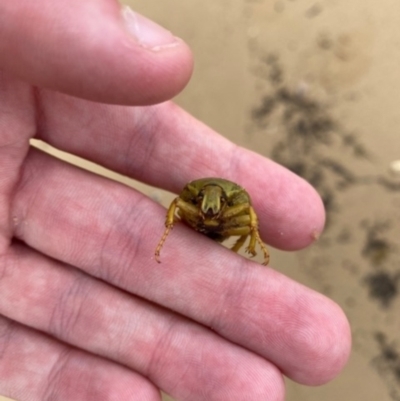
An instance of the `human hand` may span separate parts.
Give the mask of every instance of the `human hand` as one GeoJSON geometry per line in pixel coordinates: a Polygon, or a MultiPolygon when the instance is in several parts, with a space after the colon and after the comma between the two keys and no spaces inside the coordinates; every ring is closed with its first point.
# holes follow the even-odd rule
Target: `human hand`
{"type": "MultiPolygon", "coordinates": [[[[340,308],[328,299],[278,273],[239,256],[182,225],[177,225],[163,250],[161,266],[152,258],[163,229],[165,209],[132,189],[67,164],[28,146],[32,137],[136,179],[177,193],[187,181],[204,176],[222,176],[244,185],[250,194],[259,216],[261,234],[267,243],[289,251],[307,246],[322,231],[324,216],[321,200],[307,183],[273,162],[232,144],[170,102],[149,106],[143,106],[168,99],[180,91],[190,77],[192,60],[187,46],[167,33],[148,33],[146,40],[136,39],[128,34],[138,30],[125,26],[117,3],[110,0],[0,1],[0,361],[0,393],[21,400],[160,400],[159,388],[182,400],[284,400],[283,374],[303,384],[313,385],[327,382],[341,370],[348,356],[350,344],[349,326],[340,308]]],[[[131,23],[133,15],[125,11],[125,16],[131,23]]]]}

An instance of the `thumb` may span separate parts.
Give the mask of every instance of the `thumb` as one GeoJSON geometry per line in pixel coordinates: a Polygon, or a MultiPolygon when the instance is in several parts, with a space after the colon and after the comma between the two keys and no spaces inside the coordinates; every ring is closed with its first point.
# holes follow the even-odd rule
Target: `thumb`
{"type": "Polygon", "coordinates": [[[22,0],[16,1],[0,0],[0,68],[9,73],[32,84],[92,100],[111,103],[142,105],[160,102],[171,98],[181,91],[188,81],[192,71],[192,56],[188,47],[184,42],[162,27],[124,6],[120,6],[116,0],[22,0]]]}

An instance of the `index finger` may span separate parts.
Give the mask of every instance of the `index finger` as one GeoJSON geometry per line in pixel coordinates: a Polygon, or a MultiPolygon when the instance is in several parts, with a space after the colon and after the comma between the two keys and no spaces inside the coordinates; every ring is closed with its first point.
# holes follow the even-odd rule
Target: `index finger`
{"type": "Polygon", "coordinates": [[[320,197],[308,183],[285,168],[264,157],[234,144],[194,118],[177,106],[170,102],[150,107],[131,107],[102,105],[70,97],[65,95],[42,91],[41,96],[42,112],[38,121],[39,138],[44,140],[60,149],[80,156],[123,174],[130,176],[143,182],[178,193],[188,181],[199,178],[213,176],[225,178],[238,183],[249,192],[260,221],[261,235],[266,242],[278,248],[292,250],[303,248],[319,237],[324,225],[324,209],[320,197]]]}

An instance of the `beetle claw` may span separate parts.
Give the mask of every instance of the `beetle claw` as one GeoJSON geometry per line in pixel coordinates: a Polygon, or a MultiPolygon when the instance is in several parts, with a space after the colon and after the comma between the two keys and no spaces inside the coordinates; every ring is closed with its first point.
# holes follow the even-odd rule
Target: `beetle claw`
{"type": "Polygon", "coordinates": [[[246,251],[251,257],[257,256],[255,255],[257,254],[255,250],[249,247],[248,248],[247,246],[246,251]]]}

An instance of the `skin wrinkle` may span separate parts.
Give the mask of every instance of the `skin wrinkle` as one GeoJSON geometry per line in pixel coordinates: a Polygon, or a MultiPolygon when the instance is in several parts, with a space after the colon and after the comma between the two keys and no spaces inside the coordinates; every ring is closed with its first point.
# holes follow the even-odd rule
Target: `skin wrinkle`
{"type": "Polygon", "coordinates": [[[5,324],[2,320],[6,318],[1,317],[0,324],[0,361],[2,361],[7,353],[8,350],[12,342],[14,330],[14,326],[10,320],[8,324],[5,324]]]}
{"type": "Polygon", "coordinates": [[[70,350],[66,348],[58,354],[57,360],[54,361],[47,377],[46,384],[43,393],[43,401],[49,400],[50,401],[59,399],[60,389],[60,382],[67,367],[70,356],[70,350]]]}
{"type": "Polygon", "coordinates": [[[47,331],[56,337],[61,338],[65,336],[61,333],[73,332],[78,323],[81,319],[80,315],[82,314],[87,297],[84,291],[81,290],[84,286],[86,279],[80,271],[79,273],[72,281],[68,282],[68,287],[63,289],[62,293],[59,297],[56,304],[55,304],[49,319],[47,331]]]}
{"type": "MultiPolygon", "coordinates": [[[[174,377],[175,384],[171,384],[171,393],[178,392],[180,388],[180,383],[184,382],[186,378],[190,378],[190,370],[188,365],[186,365],[186,369],[184,369],[180,375],[175,378],[174,377]]],[[[190,392],[188,389],[187,392],[180,397],[183,399],[190,399],[190,392]]]]}
{"type": "MultiPolygon", "coordinates": [[[[201,399],[213,399],[216,393],[215,390],[215,386],[211,384],[218,382],[220,388],[225,386],[221,379],[220,375],[217,375],[218,379],[210,380],[212,378],[203,367],[206,366],[210,366],[208,358],[204,358],[204,352],[201,347],[197,349],[196,358],[194,359],[195,355],[192,354],[192,359],[187,362],[183,371],[180,372],[179,376],[174,378],[176,384],[171,386],[174,388],[179,388],[179,380],[186,382],[189,382],[195,380],[204,383],[200,390],[201,399]],[[199,373],[194,377],[190,378],[193,374],[193,369],[188,368],[194,366],[196,367],[195,371],[199,373]]],[[[179,336],[175,335],[180,331],[174,331],[174,323],[181,319],[178,317],[172,317],[166,335],[161,336],[157,343],[157,347],[154,347],[159,351],[159,355],[172,353],[179,343],[179,348],[182,349],[182,345],[181,341],[177,342],[179,336]],[[165,349],[167,345],[171,349],[165,349]]],[[[152,356],[151,365],[149,365],[148,372],[153,371],[152,366],[154,366],[154,376],[149,372],[149,377],[160,375],[169,367],[162,363],[162,358],[152,356]]],[[[193,395],[188,390],[185,392],[179,392],[179,399],[193,399],[193,395]]],[[[196,335],[195,329],[192,335],[196,335]]]]}
{"type": "MultiPolygon", "coordinates": [[[[4,342],[4,347],[1,351],[1,358],[0,375],[2,379],[1,384],[5,383],[5,387],[2,387],[2,395],[9,395],[12,390],[15,379],[20,372],[16,373],[14,368],[21,365],[21,358],[23,363],[24,359],[24,355],[20,358],[16,359],[19,355],[19,351],[21,348],[26,349],[26,341],[18,344],[18,348],[15,350],[15,339],[18,338],[19,325],[11,320],[0,315],[0,326],[3,326],[9,333],[7,341],[4,342]]],[[[42,370],[34,371],[38,364],[33,363],[23,368],[23,373],[39,376],[42,370]]],[[[23,388],[26,384],[30,385],[33,381],[28,378],[24,378],[17,384],[23,388]]]]}
{"type": "MultiPolygon", "coordinates": [[[[225,376],[230,373],[221,369],[217,369],[224,372],[223,378],[217,377],[219,378],[214,378],[207,374],[204,370],[200,370],[201,377],[198,379],[203,381],[208,384],[201,389],[201,396],[205,399],[209,399],[212,395],[218,393],[218,389],[221,385],[223,383],[229,382],[225,376]]],[[[208,358],[205,354],[205,351],[201,350],[199,354],[199,358],[195,361],[198,366],[203,366],[208,358]]],[[[237,367],[235,365],[234,370],[237,371],[237,367]]],[[[237,379],[241,375],[237,375],[235,378],[237,379]]]]}
{"type": "MultiPolygon", "coordinates": [[[[14,207],[15,199],[20,188],[29,180],[29,176],[24,178],[28,179],[23,181],[24,174],[22,173],[22,169],[19,170],[18,178],[15,182],[13,187],[12,194],[10,197],[10,220],[11,218],[10,227],[10,241],[17,231],[18,232],[22,227],[25,223],[25,219],[21,216],[17,216],[17,225],[14,220],[15,214],[13,213],[14,207]]],[[[34,207],[35,200],[38,194],[32,193],[32,201],[27,203],[27,208],[28,210],[30,205],[30,207],[34,207]]],[[[22,240],[24,238],[19,238],[22,240]]],[[[30,174],[33,175],[33,172],[30,174]]]]}
{"type": "MultiPolygon", "coordinates": [[[[18,213],[15,212],[16,198],[21,191],[26,193],[31,183],[36,175],[43,171],[43,165],[39,164],[34,165],[25,163],[21,168],[18,182],[15,183],[14,196],[10,204],[11,216],[16,216],[17,221],[17,225],[13,224],[13,236],[17,238],[21,241],[24,241],[24,232],[28,223],[29,225],[29,216],[36,207],[37,201],[41,196],[39,187],[36,191],[29,191],[30,195],[25,204],[23,209],[19,208],[18,213]]],[[[43,180],[42,187],[47,186],[43,180]]],[[[32,152],[32,148],[30,152],[32,152]]]]}
{"type": "MultiPolygon", "coordinates": [[[[264,326],[260,326],[260,316],[265,313],[269,313],[268,306],[264,308],[265,300],[261,305],[261,299],[254,294],[253,288],[254,282],[252,278],[253,274],[256,274],[248,270],[254,268],[252,265],[249,269],[247,266],[246,278],[242,287],[237,293],[232,289],[229,290],[230,296],[224,297],[224,305],[231,305],[231,309],[235,311],[235,315],[239,317],[246,316],[246,330],[245,337],[252,339],[252,343],[257,342],[259,348],[267,348],[271,340],[271,330],[274,331],[274,327],[268,327],[267,331],[264,326]],[[255,313],[254,309],[257,304],[259,312],[255,313]]],[[[227,332],[232,332],[231,340],[232,340],[241,335],[240,332],[236,333],[237,329],[232,319],[221,319],[225,316],[221,315],[220,319],[215,319],[216,323],[214,330],[222,335],[227,332]],[[219,323],[225,321],[225,327],[219,323]]],[[[239,278],[233,288],[241,288],[241,282],[239,278]]],[[[254,346],[249,347],[254,349],[254,346]]]]}
{"type": "MultiPolygon", "coordinates": [[[[328,324],[332,318],[330,314],[321,314],[314,308],[309,307],[310,300],[298,295],[293,303],[293,320],[287,320],[284,329],[275,343],[286,346],[282,350],[282,355],[289,355],[299,349],[305,349],[309,350],[302,357],[305,364],[310,364],[314,367],[315,371],[320,372],[324,370],[329,374],[329,367],[326,363],[326,359],[323,356],[330,351],[332,358],[332,366],[342,365],[346,357],[341,350],[339,353],[331,353],[340,332],[345,332],[341,326],[337,327],[332,324],[328,324]],[[312,325],[320,326],[325,328],[324,335],[311,329],[312,325]],[[308,310],[309,314],[304,314],[303,310],[308,310]],[[294,310],[297,306],[298,313],[294,310]],[[281,338],[283,332],[285,337],[281,338]]],[[[286,358],[284,373],[287,374],[289,370],[291,374],[295,374],[299,381],[307,380],[307,375],[300,366],[286,358]]],[[[318,298],[314,301],[318,304],[318,298]]],[[[280,325],[284,324],[283,320],[280,325]]]]}
{"type": "Polygon", "coordinates": [[[129,137],[124,159],[122,164],[126,165],[126,174],[140,181],[146,181],[146,175],[149,165],[148,161],[154,159],[153,155],[155,151],[157,143],[157,139],[155,135],[151,135],[150,132],[158,131],[159,125],[159,121],[154,116],[154,109],[149,109],[153,111],[153,112],[142,113],[134,112],[134,127],[132,127],[132,135],[129,137]],[[136,151],[140,148],[140,152],[136,151]],[[135,158],[131,156],[135,154],[135,158]]]}
{"type": "Polygon", "coordinates": [[[96,275],[102,279],[114,283],[120,283],[124,282],[124,277],[131,273],[132,268],[142,248],[143,234],[147,232],[148,221],[139,210],[146,210],[150,200],[145,197],[141,197],[138,191],[132,190],[140,197],[138,201],[124,204],[122,206],[115,215],[115,223],[112,224],[106,234],[103,243],[100,247],[99,260],[99,268],[96,275]],[[118,244],[118,254],[112,253],[106,250],[115,248],[115,244],[118,244]],[[118,269],[109,269],[110,264],[118,266],[118,269]],[[127,224],[127,216],[129,216],[129,221],[133,221],[135,224],[127,224]],[[116,258],[118,258],[119,263],[116,263],[116,258]],[[134,231],[129,227],[135,227],[134,231]]]}
{"type": "MultiPolygon", "coordinates": [[[[145,312],[136,310],[135,313],[129,321],[128,319],[121,324],[118,320],[118,316],[112,313],[108,313],[111,317],[110,327],[118,327],[118,331],[114,330],[107,335],[108,348],[107,352],[114,352],[116,356],[120,355],[122,356],[126,354],[126,350],[132,343],[132,348],[136,346],[135,341],[135,333],[141,330],[141,322],[146,319],[145,312]],[[131,320],[136,320],[134,325],[131,320]]],[[[140,374],[144,377],[149,378],[146,369],[141,364],[140,368],[136,367],[136,371],[140,370],[140,374]]],[[[125,361],[124,365],[130,367],[125,361]]],[[[121,361],[125,360],[125,358],[121,357],[121,361]]],[[[115,303],[118,303],[117,298],[115,303]]],[[[134,297],[138,300],[140,298],[134,297]]]]}
{"type": "Polygon", "coordinates": [[[169,351],[168,344],[172,343],[172,340],[174,336],[174,328],[176,328],[176,323],[180,318],[171,314],[166,322],[167,324],[164,329],[161,336],[160,334],[153,347],[153,351],[148,359],[147,365],[144,369],[144,375],[152,380],[158,376],[163,374],[164,370],[170,368],[165,364],[165,360],[162,355],[168,355],[169,351]]]}
{"type": "Polygon", "coordinates": [[[40,354],[30,365],[26,363],[28,357],[35,352],[36,347],[29,338],[21,338],[21,330],[25,328],[17,323],[0,315],[0,326],[6,326],[10,331],[10,340],[7,344],[6,350],[2,356],[2,365],[0,369],[0,374],[2,378],[2,383],[8,385],[6,389],[3,388],[2,394],[6,395],[10,393],[16,382],[22,388],[30,388],[30,385],[37,386],[36,379],[43,375],[47,375],[48,369],[44,366],[43,361],[47,364],[52,361],[48,360],[44,361],[40,354]]]}
{"type": "Polygon", "coordinates": [[[228,285],[226,286],[227,290],[219,293],[218,301],[214,304],[220,308],[217,308],[214,316],[207,320],[207,324],[214,330],[222,334],[228,329],[234,329],[226,319],[226,315],[227,305],[235,305],[242,309],[242,304],[241,299],[245,299],[243,295],[247,293],[248,289],[248,285],[252,282],[249,279],[251,272],[248,267],[248,263],[246,259],[242,258],[235,266],[231,266],[230,274],[228,278],[226,278],[228,285]]]}
{"type": "MultiPolygon", "coordinates": [[[[99,253],[98,276],[109,282],[121,282],[123,278],[124,269],[108,269],[108,263],[106,256],[106,251],[109,247],[106,245],[114,243],[114,235],[119,232],[115,225],[111,225],[107,231],[104,236],[104,241],[99,247],[99,253]]],[[[119,244],[121,248],[118,254],[118,259],[121,260],[124,253],[123,251],[129,249],[129,242],[131,241],[126,241],[126,245],[123,247],[121,247],[121,241],[119,244]]],[[[135,256],[137,251],[135,244],[135,241],[133,241],[134,247],[132,251],[135,256]]],[[[118,221],[122,215],[122,211],[116,216],[118,221]]],[[[121,263],[117,263],[118,267],[121,263]]]]}
{"type": "MultiPolygon", "coordinates": [[[[110,241],[111,234],[116,231],[111,227],[110,228],[104,237],[103,245],[99,245],[99,261],[97,270],[99,276],[104,278],[105,281],[110,282],[122,282],[124,274],[124,269],[109,269],[106,260],[105,252],[106,254],[107,245],[110,241]]],[[[120,258],[120,253],[118,255],[120,258]]],[[[135,249],[134,252],[135,254],[135,249]]]]}

